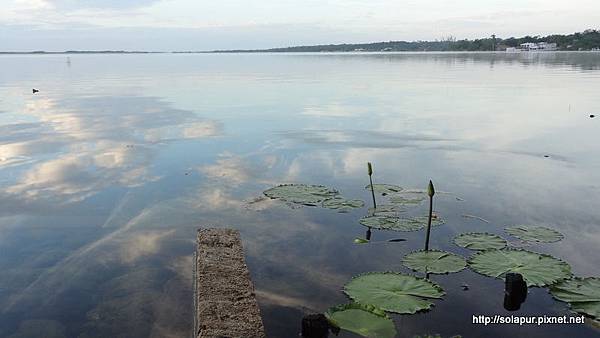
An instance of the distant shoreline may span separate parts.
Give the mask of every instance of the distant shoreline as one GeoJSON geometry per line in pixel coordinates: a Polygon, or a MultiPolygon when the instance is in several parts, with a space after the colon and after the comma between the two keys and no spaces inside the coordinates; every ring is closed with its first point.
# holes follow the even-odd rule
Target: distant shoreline
{"type": "Polygon", "coordinates": [[[522,47],[528,49],[539,49],[535,46],[552,46],[552,50],[539,50],[539,52],[570,51],[600,51],[600,30],[589,29],[584,31],[567,35],[529,36],[518,38],[513,37],[504,39],[492,35],[491,37],[471,40],[466,39],[458,40],[453,37],[432,41],[394,41],[365,43],[310,45],[278,48],[258,49],[245,49],[198,51],[191,50],[187,51],[136,51],[114,50],[70,50],[57,52],[45,51],[14,52],[12,51],[0,52],[0,55],[10,55],[21,54],[25,55],[70,54],[194,54],[217,53],[343,53],[427,52],[511,52],[522,47]],[[529,48],[529,44],[534,46],[529,48]]]}
{"type": "Polygon", "coordinates": [[[541,54],[564,53],[600,53],[600,51],[594,50],[572,51],[565,50],[547,51],[525,51],[517,52],[495,51],[317,51],[288,51],[250,50],[225,50],[223,51],[216,51],[164,52],[128,51],[119,52],[93,51],[87,51],[83,52],[77,51],[51,52],[0,52],[0,55],[115,55],[138,54],[353,54],[357,55],[364,54],[366,55],[371,54],[499,54],[514,55],[541,54]]]}
{"type": "Polygon", "coordinates": [[[142,51],[105,51],[101,50],[95,51],[79,51],[73,50],[75,51],[30,51],[26,52],[12,51],[0,51],[0,55],[50,55],[73,54],[158,54],[171,53],[169,52],[164,52],[142,51]]]}

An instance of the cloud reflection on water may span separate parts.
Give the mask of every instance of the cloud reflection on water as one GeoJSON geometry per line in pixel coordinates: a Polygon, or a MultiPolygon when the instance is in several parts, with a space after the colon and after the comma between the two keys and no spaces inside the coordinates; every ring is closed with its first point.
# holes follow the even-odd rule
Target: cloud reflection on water
{"type": "MultiPolygon", "coordinates": [[[[422,245],[422,232],[401,234],[406,243],[356,246],[352,239],[365,233],[358,219],[366,214],[366,207],[343,214],[317,207],[292,209],[278,201],[260,199],[262,190],[279,183],[318,183],[338,188],[346,197],[369,200],[365,162],[374,162],[376,181],[420,188],[432,177],[440,190],[454,192],[465,201],[439,197],[435,207],[449,222],[435,231],[432,244],[442,249],[461,251],[450,242],[456,233],[479,230],[503,234],[503,226],[525,222],[552,225],[566,234],[564,242],[531,247],[568,260],[579,274],[600,274],[591,256],[600,240],[593,232],[600,218],[593,202],[600,200],[593,137],[597,125],[578,119],[581,111],[595,106],[594,78],[575,60],[575,69],[534,60],[531,67],[519,60],[490,62],[491,56],[424,55],[413,56],[237,55],[149,56],[114,56],[104,65],[100,56],[76,57],[64,82],[78,84],[65,92],[26,98],[21,120],[0,127],[0,170],[4,172],[0,197],[0,258],[0,336],[32,325],[63,326],[83,336],[185,336],[191,325],[191,271],[195,229],[202,226],[233,227],[240,229],[267,325],[281,325],[280,337],[296,333],[303,310],[319,311],[348,300],[339,289],[352,276],[372,270],[403,270],[399,258],[422,245]],[[141,91],[165,97],[124,96],[132,83],[141,91]],[[490,225],[461,217],[464,212],[490,219],[490,225]],[[90,85],[82,91],[107,91],[101,96],[84,96],[77,87],[90,85]],[[29,323],[30,318],[45,318],[47,322],[29,323]],[[570,100],[577,101],[572,112],[567,111],[570,100]],[[292,308],[289,317],[277,316],[292,308]]],[[[508,332],[509,328],[456,332],[465,312],[503,310],[489,294],[502,293],[502,283],[465,271],[455,276],[435,276],[449,292],[431,313],[403,317],[398,323],[408,336],[434,328],[441,334],[488,335],[508,332]],[[473,285],[469,292],[459,291],[463,280],[473,285]]],[[[562,313],[547,294],[539,292],[527,300],[533,311],[562,313]]],[[[530,337],[547,336],[548,331],[523,328],[530,337]]],[[[373,236],[381,241],[399,235],[379,231],[373,236]]],[[[42,57],[31,64],[40,74],[44,65],[42,57]]],[[[13,78],[24,87],[27,81],[15,72],[13,78]]]]}
{"type": "MultiPolygon", "coordinates": [[[[32,121],[1,126],[3,132],[0,141],[0,169],[10,169],[13,173],[0,189],[1,213],[27,218],[53,210],[87,208],[81,204],[112,187],[130,189],[138,189],[161,178],[151,172],[157,155],[168,143],[218,136],[222,133],[222,123],[200,117],[192,112],[173,108],[161,100],[151,97],[112,97],[42,98],[31,99],[20,114],[32,121]]],[[[74,321],[87,317],[82,336],[108,336],[125,332],[133,335],[180,336],[187,333],[186,304],[190,296],[191,276],[149,267],[155,262],[165,240],[175,235],[175,229],[158,230],[144,228],[161,226],[146,216],[154,211],[134,201],[125,199],[121,210],[117,210],[104,222],[103,231],[88,238],[87,243],[77,248],[65,244],[65,252],[58,253],[53,264],[42,270],[22,267],[22,274],[30,281],[19,286],[17,278],[0,280],[0,289],[12,290],[10,294],[0,294],[0,308],[6,319],[24,313],[44,318],[74,321]],[[94,304],[97,295],[103,295],[103,301],[94,304]],[[151,284],[140,284],[140,280],[152,280],[151,284]],[[73,307],[70,302],[79,302],[73,307]],[[53,312],[57,308],[64,312],[53,312]]],[[[7,239],[32,236],[35,243],[35,230],[28,225],[1,231],[7,239]]],[[[33,261],[52,252],[46,248],[32,246],[26,258],[33,261]]],[[[95,229],[91,218],[70,236],[75,237],[83,235],[82,228],[95,229]]],[[[9,217],[2,217],[2,224],[14,224],[9,217]]],[[[22,326],[19,332],[31,332],[30,326],[22,326]]],[[[54,231],[63,232],[62,226],[56,225],[54,231]]],[[[176,259],[177,255],[169,255],[163,259],[176,259]]],[[[50,320],[46,328],[58,322],[50,320]]],[[[18,271],[9,270],[13,277],[18,271]]]]}
{"type": "Polygon", "coordinates": [[[195,139],[221,135],[222,128],[219,122],[198,117],[192,112],[170,108],[168,104],[152,97],[91,97],[87,98],[58,100],[42,99],[28,103],[22,114],[34,118],[37,122],[14,126],[7,130],[4,144],[0,145],[0,155],[4,162],[14,163],[15,159],[36,157],[35,164],[23,170],[14,183],[4,188],[0,199],[19,199],[29,201],[44,200],[59,204],[81,201],[102,190],[112,186],[134,187],[160,178],[150,173],[150,166],[161,144],[184,139],[195,139]],[[45,154],[56,154],[53,158],[43,159],[45,154]],[[28,140],[23,142],[14,142],[20,139],[28,140]]]}
{"type": "Polygon", "coordinates": [[[259,163],[248,162],[249,156],[244,157],[227,152],[221,153],[214,164],[208,164],[199,168],[200,173],[204,174],[206,177],[217,180],[222,184],[240,185],[251,182],[258,183],[273,183],[274,179],[267,174],[277,162],[277,157],[271,155],[263,156],[258,159],[259,163]]]}

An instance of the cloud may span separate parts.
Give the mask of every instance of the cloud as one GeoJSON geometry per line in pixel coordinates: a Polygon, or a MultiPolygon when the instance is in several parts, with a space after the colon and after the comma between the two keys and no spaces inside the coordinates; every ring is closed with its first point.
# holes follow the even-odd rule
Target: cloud
{"type": "MultiPolygon", "coordinates": [[[[151,5],[160,1],[161,0],[46,0],[45,2],[60,10],[68,10],[85,8],[104,9],[124,9],[145,7],[151,5]]],[[[39,0],[38,0],[38,2],[44,2],[39,0]]]]}
{"type": "Polygon", "coordinates": [[[569,33],[595,27],[600,17],[597,1],[577,0],[568,4],[558,1],[511,1],[510,5],[492,1],[465,0],[445,3],[437,1],[401,2],[393,3],[382,1],[278,1],[270,0],[254,1],[224,0],[216,2],[188,0],[161,1],[157,0],[12,0],[5,4],[0,14],[0,34],[4,34],[2,48],[6,50],[73,49],[131,49],[164,50],[263,48],[294,45],[397,40],[430,40],[451,35],[461,38],[475,38],[495,34],[501,37],[561,33],[569,33]]]}

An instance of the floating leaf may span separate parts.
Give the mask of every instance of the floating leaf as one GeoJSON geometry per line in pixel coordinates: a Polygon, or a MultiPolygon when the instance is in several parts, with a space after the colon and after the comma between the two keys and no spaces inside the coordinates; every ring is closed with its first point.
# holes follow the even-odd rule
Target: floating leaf
{"type": "Polygon", "coordinates": [[[332,198],[338,194],[336,190],[320,185],[290,184],[286,184],[284,185],[280,185],[264,191],[265,195],[273,199],[279,199],[288,202],[307,205],[316,205],[328,199],[332,198]]]}
{"type": "Polygon", "coordinates": [[[368,216],[360,219],[359,223],[365,226],[378,229],[388,229],[392,227],[399,218],[392,216],[368,216]]]}
{"type": "Polygon", "coordinates": [[[561,233],[555,230],[545,227],[541,226],[523,225],[514,226],[505,228],[506,232],[522,240],[529,241],[542,242],[546,243],[557,242],[563,239],[564,237],[561,233]]]}
{"type": "Polygon", "coordinates": [[[340,305],[329,309],[324,313],[331,325],[360,335],[365,337],[382,338],[392,338],[396,336],[396,331],[394,323],[384,311],[371,305],[364,305],[355,303],[340,305]]]}
{"type": "MultiPolygon", "coordinates": [[[[381,194],[382,195],[386,195],[396,193],[401,191],[404,189],[401,187],[396,185],[386,184],[373,184],[373,190],[377,193],[381,194]]],[[[370,184],[365,187],[365,189],[370,190],[371,190],[371,186],[370,184]]]]}
{"type": "Polygon", "coordinates": [[[364,304],[371,304],[386,311],[407,314],[413,314],[419,311],[428,309],[434,304],[428,299],[440,299],[444,294],[443,289],[438,285],[426,279],[418,278],[414,276],[391,272],[375,272],[361,275],[354,278],[344,286],[344,292],[355,301],[364,304]]]}
{"type": "Polygon", "coordinates": [[[340,212],[347,212],[355,208],[360,208],[364,206],[364,201],[355,199],[354,200],[350,200],[337,196],[333,198],[326,200],[322,202],[322,207],[337,210],[340,212]]]}
{"type": "Polygon", "coordinates": [[[482,250],[497,249],[501,249],[507,246],[507,241],[498,235],[486,233],[463,233],[454,238],[454,242],[459,246],[473,250],[482,250]]]}
{"type": "Polygon", "coordinates": [[[370,242],[369,240],[361,238],[355,238],[354,243],[357,244],[365,244],[370,242]]]}
{"type": "Polygon", "coordinates": [[[457,255],[448,252],[435,250],[430,250],[428,251],[418,251],[410,253],[403,258],[402,264],[413,270],[425,273],[443,274],[460,271],[466,267],[466,263],[465,259],[457,255]]]}
{"type": "Polygon", "coordinates": [[[570,266],[566,263],[556,258],[551,256],[518,249],[510,249],[506,248],[504,249],[483,251],[475,254],[468,262],[470,268],[477,272],[487,276],[498,278],[503,278],[507,272],[521,273],[528,286],[542,286],[549,285],[571,276],[570,266]]]}
{"type": "MultiPolygon", "coordinates": [[[[362,225],[373,228],[382,230],[405,231],[417,231],[427,226],[428,220],[428,216],[420,216],[408,218],[402,218],[391,216],[369,216],[363,218],[359,221],[362,225]]],[[[436,215],[432,220],[432,226],[439,226],[445,222],[436,215]]]]}
{"type": "Polygon", "coordinates": [[[596,319],[600,319],[600,278],[594,277],[589,277],[587,278],[575,278],[563,281],[550,287],[550,292],[556,299],[569,303],[573,311],[586,314],[596,319]]]}

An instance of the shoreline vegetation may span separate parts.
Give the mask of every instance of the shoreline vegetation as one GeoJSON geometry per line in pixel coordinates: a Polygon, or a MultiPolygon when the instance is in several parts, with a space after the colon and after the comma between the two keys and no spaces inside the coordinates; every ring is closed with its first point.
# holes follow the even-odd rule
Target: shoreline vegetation
{"type": "Polygon", "coordinates": [[[485,52],[504,51],[508,48],[514,48],[526,43],[537,43],[544,42],[557,44],[557,51],[600,51],[600,30],[594,29],[588,29],[584,31],[566,35],[557,34],[545,36],[526,36],[518,38],[512,37],[503,39],[493,35],[488,38],[472,39],[474,40],[464,39],[459,40],[451,36],[443,39],[431,41],[395,41],[364,43],[340,44],[312,45],[262,49],[248,49],[193,51],[173,51],[169,52],[159,51],[94,50],[44,51],[19,52],[15,51],[0,51],[0,55],[13,54],[161,54],[224,53],[295,53],[318,52],[485,52]]]}

